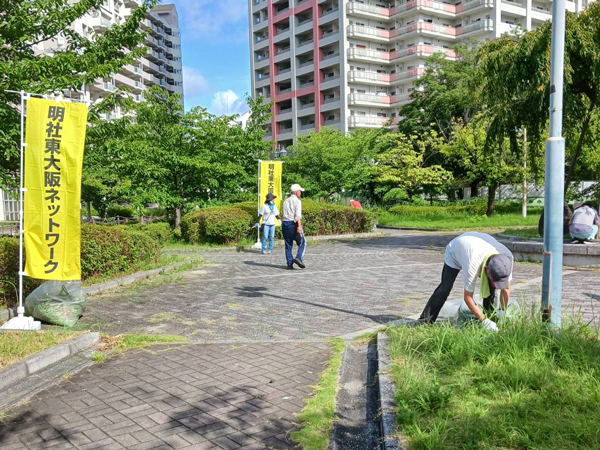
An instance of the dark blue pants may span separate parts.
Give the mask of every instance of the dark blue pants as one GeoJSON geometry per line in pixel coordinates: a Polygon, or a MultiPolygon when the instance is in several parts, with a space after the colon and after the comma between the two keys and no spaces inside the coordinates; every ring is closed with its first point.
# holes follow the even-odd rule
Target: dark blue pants
{"type": "Polygon", "coordinates": [[[293,264],[294,257],[292,253],[293,249],[293,243],[296,242],[298,249],[297,253],[296,258],[302,262],[306,246],[306,241],[304,237],[304,234],[300,234],[295,232],[296,223],[292,221],[282,221],[282,231],[285,244],[286,261],[288,266],[293,264]]]}

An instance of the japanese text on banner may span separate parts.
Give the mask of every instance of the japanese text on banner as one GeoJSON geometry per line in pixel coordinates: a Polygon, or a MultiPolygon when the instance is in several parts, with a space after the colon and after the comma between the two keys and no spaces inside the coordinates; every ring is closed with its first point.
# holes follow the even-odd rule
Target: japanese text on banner
{"type": "MultiPolygon", "coordinates": [[[[277,197],[274,201],[274,203],[281,212],[282,204],[282,165],[284,164],[280,161],[260,161],[260,190],[259,194],[260,200],[260,204],[264,202],[267,194],[271,193],[277,197]]],[[[277,226],[280,226],[279,221],[277,221],[277,226]]]]}
{"type": "Polygon", "coordinates": [[[26,253],[26,274],[30,277],[49,280],[77,280],[81,278],[80,261],[80,208],[82,163],[87,117],[87,107],[82,104],[36,99],[30,99],[27,103],[25,166],[24,238],[26,253]]]}

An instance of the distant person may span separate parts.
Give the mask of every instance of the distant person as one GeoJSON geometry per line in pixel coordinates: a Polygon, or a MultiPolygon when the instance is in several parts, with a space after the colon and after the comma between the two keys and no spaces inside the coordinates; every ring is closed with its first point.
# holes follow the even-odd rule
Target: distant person
{"type": "Polygon", "coordinates": [[[586,241],[594,240],[598,232],[600,222],[597,210],[590,203],[586,203],[578,208],[576,208],[569,222],[569,231],[574,242],[584,243],[586,241]]]}
{"type": "Polygon", "coordinates": [[[352,208],[359,209],[363,209],[363,207],[361,203],[359,201],[353,199],[350,201],[350,205],[352,208]]]}
{"type": "Polygon", "coordinates": [[[283,204],[283,213],[282,230],[285,243],[285,248],[286,260],[288,269],[294,269],[294,264],[303,269],[306,268],[303,260],[306,244],[302,222],[302,203],[300,199],[304,189],[298,184],[293,184],[290,189],[290,194],[283,204]],[[295,241],[298,247],[297,253],[295,259],[293,256],[293,244],[295,241]]]}
{"type": "MultiPolygon", "coordinates": [[[[573,214],[571,209],[567,202],[564,202],[563,209],[563,235],[569,234],[569,226],[570,220],[573,214]]],[[[544,233],[544,210],[542,210],[538,225],[538,234],[543,237],[544,233]]]]}
{"type": "Polygon", "coordinates": [[[262,216],[262,224],[264,225],[261,252],[263,254],[271,254],[274,244],[274,239],[276,224],[276,219],[280,219],[279,214],[280,214],[278,209],[274,202],[277,197],[271,193],[267,193],[265,202],[261,207],[255,227],[259,226],[259,222],[262,216]],[[269,243],[269,247],[267,250],[267,239],[269,243]]]}
{"type": "Polygon", "coordinates": [[[501,289],[500,307],[496,314],[502,318],[509,299],[514,257],[511,252],[502,244],[488,234],[476,232],[469,232],[461,235],[452,240],[446,247],[444,264],[441,282],[427,303],[421,315],[419,320],[428,323],[435,322],[439,313],[451,292],[457,276],[461,270],[464,289],[464,300],[470,311],[483,325],[487,330],[498,331],[496,323],[487,318],[473,299],[477,277],[481,277],[480,288],[480,297],[483,301],[484,311],[491,312],[496,289],[501,289]]]}

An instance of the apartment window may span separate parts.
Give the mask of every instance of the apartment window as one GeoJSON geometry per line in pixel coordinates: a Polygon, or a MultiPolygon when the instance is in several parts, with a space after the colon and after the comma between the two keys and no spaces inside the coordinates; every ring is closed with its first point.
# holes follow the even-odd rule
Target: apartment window
{"type": "Polygon", "coordinates": [[[366,90],[362,89],[357,89],[357,93],[364,94],[366,93],[366,90]]]}
{"type": "Polygon", "coordinates": [[[366,112],[362,111],[356,111],[356,115],[359,116],[366,116],[366,112]]]}
{"type": "Polygon", "coordinates": [[[383,117],[383,118],[387,117],[386,113],[377,113],[377,117],[383,117]]]}

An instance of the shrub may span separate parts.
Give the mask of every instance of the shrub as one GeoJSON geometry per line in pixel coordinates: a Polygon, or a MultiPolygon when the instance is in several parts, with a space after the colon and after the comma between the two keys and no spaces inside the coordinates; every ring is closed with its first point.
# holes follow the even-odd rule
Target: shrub
{"type": "Polygon", "coordinates": [[[406,202],[409,198],[407,193],[403,190],[399,188],[394,188],[389,191],[383,196],[382,201],[386,205],[397,203],[406,202]]]}
{"type": "Polygon", "coordinates": [[[95,275],[116,275],[120,273],[133,270],[141,265],[157,261],[160,253],[160,248],[157,242],[144,232],[123,227],[92,225],[82,225],[81,256],[82,279],[88,278],[95,275]]]}
{"type": "Polygon", "coordinates": [[[485,205],[482,203],[474,203],[474,204],[455,206],[424,206],[402,205],[396,206],[389,209],[389,212],[401,216],[422,217],[446,215],[457,215],[464,214],[481,215],[485,214],[485,205]]]}
{"type": "Polygon", "coordinates": [[[154,222],[156,223],[142,224],[136,224],[131,227],[132,229],[141,231],[147,234],[157,242],[161,247],[164,246],[173,240],[173,232],[169,224],[165,222],[154,222]]]}
{"type": "Polygon", "coordinates": [[[127,218],[132,218],[136,215],[134,211],[131,207],[114,205],[110,206],[107,210],[107,216],[110,217],[115,217],[117,216],[127,218]]]}
{"type": "Polygon", "coordinates": [[[376,218],[374,214],[364,210],[359,210],[347,207],[328,204],[323,204],[307,200],[303,200],[303,219],[302,221],[306,236],[367,232],[371,231],[375,223],[376,218]]]}
{"type": "Polygon", "coordinates": [[[253,217],[251,214],[240,208],[233,206],[223,206],[221,207],[214,207],[198,210],[185,215],[181,222],[181,226],[182,238],[191,244],[210,243],[225,244],[240,241],[245,238],[250,234],[253,217]]]}
{"type": "MultiPolygon", "coordinates": [[[[145,264],[156,262],[160,254],[160,247],[156,241],[144,232],[124,226],[105,226],[89,224],[83,224],[81,231],[81,261],[82,281],[95,275],[115,276],[124,272],[129,272],[145,264]]],[[[18,257],[19,251],[18,238],[0,237],[0,279],[18,286],[18,257]]],[[[12,305],[16,299],[13,286],[5,282],[0,282],[0,304],[12,305]]],[[[24,297],[44,281],[24,277],[24,297]]]]}

